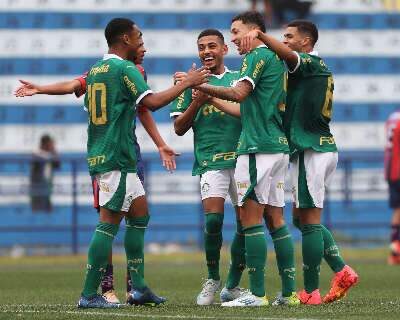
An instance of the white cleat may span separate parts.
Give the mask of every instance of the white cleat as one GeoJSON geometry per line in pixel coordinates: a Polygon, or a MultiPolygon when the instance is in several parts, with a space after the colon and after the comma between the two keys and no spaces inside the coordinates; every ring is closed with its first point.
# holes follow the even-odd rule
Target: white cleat
{"type": "Polygon", "coordinates": [[[104,298],[108,301],[107,302],[116,304],[120,304],[120,302],[116,294],[115,290],[111,289],[113,290],[106,291],[108,292],[103,293],[104,298]]]}
{"type": "Polygon", "coordinates": [[[235,287],[231,289],[225,287],[221,290],[220,295],[220,299],[222,303],[227,302],[234,300],[238,298],[242,295],[246,293],[250,293],[248,289],[241,288],[239,287],[235,287]]]}
{"type": "Polygon", "coordinates": [[[265,296],[263,297],[258,297],[254,295],[250,292],[249,292],[242,295],[238,298],[234,300],[227,302],[221,304],[221,306],[226,307],[257,307],[268,306],[269,304],[268,300],[265,296]]]}
{"type": "Polygon", "coordinates": [[[220,289],[221,284],[220,280],[207,279],[205,283],[204,282],[202,290],[200,293],[197,297],[197,305],[203,305],[201,306],[209,305],[213,304],[216,292],[220,289]]]}

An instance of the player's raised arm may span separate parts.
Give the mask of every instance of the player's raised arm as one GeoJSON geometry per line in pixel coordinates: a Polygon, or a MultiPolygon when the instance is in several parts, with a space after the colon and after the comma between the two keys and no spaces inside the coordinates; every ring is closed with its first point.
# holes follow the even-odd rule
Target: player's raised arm
{"type": "Polygon", "coordinates": [[[214,86],[206,84],[201,85],[196,87],[196,89],[214,97],[220,98],[220,99],[232,101],[240,103],[246,99],[246,98],[251,92],[253,90],[252,85],[249,81],[239,81],[235,87],[230,87],[214,86]]]}
{"type": "Polygon", "coordinates": [[[162,107],[167,105],[180,95],[184,90],[190,87],[194,87],[208,82],[209,70],[204,66],[197,69],[191,69],[187,74],[186,78],[182,81],[171,87],[163,91],[157,93],[146,95],[142,100],[143,104],[150,110],[154,111],[162,107]]]}
{"type": "Polygon", "coordinates": [[[200,94],[195,94],[194,98],[187,109],[185,111],[175,118],[174,125],[174,129],[176,134],[180,136],[184,135],[192,126],[197,113],[201,107],[203,105],[209,100],[209,96],[202,93],[198,93],[200,94]]]}
{"type": "MultiPolygon", "coordinates": [[[[299,63],[299,56],[296,52],[291,49],[286,45],[278,40],[267,34],[262,32],[261,30],[256,29],[251,31],[244,36],[241,41],[241,50],[247,52],[251,50],[252,42],[253,44],[254,39],[259,39],[273,51],[283,60],[285,61],[290,70],[294,70],[299,63]]],[[[285,38],[289,36],[291,35],[285,35],[285,38]]]]}
{"type": "Polygon", "coordinates": [[[37,94],[58,95],[70,94],[75,92],[81,89],[81,84],[78,79],[74,79],[69,81],[61,82],[45,85],[38,85],[25,80],[18,80],[23,84],[15,90],[14,95],[18,97],[32,96],[37,94]]]}

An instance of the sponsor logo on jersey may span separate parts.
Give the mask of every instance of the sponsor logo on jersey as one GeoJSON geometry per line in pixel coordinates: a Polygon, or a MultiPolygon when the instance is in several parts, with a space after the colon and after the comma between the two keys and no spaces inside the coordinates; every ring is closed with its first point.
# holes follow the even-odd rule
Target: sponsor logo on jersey
{"type": "Polygon", "coordinates": [[[265,63],[264,60],[260,60],[256,65],[252,75],[254,79],[255,78],[256,78],[262,69],[265,63]]]}
{"type": "Polygon", "coordinates": [[[241,70],[241,74],[244,74],[246,72],[247,68],[247,64],[246,57],[243,61],[241,70]]]}
{"type": "Polygon", "coordinates": [[[279,137],[278,141],[281,145],[282,144],[288,145],[288,141],[286,137],[279,137]]]}
{"type": "Polygon", "coordinates": [[[90,167],[100,164],[104,163],[105,161],[105,155],[100,155],[98,156],[92,157],[87,159],[89,166],[90,167]]]}
{"type": "Polygon", "coordinates": [[[224,161],[233,160],[236,158],[236,152],[227,152],[225,153],[218,153],[214,155],[212,161],[215,162],[215,161],[223,159],[224,161]]]}
{"type": "Polygon", "coordinates": [[[136,96],[138,92],[134,83],[125,75],[123,79],[124,79],[125,83],[130,90],[131,90],[136,96]]]}
{"type": "Polygon", "coordinates": [[[202,112],[204,116],[207,116],[213,113],[218,113],[222,116],[226,114],[225,113],[218,109],[218,108],[211,104],[205,104],[202,110],[202,112]]]}
{"type": "Polygon", "coordinates": [[[91,75],[95,75],[99,73],[107,73],[109,71],[109,67],[111,67],[107,64],[105,65],[103,65],[99,67],[95,67],[91,69],[89,74],[91,75]]]}
{"type": "Polygon", "coordinates": [[[178,102],[177,105],[177,109],[181,109],[185,99],[184,96],[185,98],[185,94],[184,92],[177,98],[178,102]]]}
{"type": "Polygon", "coordinates": [[[320,139],[320,145],[322,145],[325,143],[331,144],[329,145],[335,144],[335,141],[333,136],[328,137],[324,136],[321,136],[320,139]]]}

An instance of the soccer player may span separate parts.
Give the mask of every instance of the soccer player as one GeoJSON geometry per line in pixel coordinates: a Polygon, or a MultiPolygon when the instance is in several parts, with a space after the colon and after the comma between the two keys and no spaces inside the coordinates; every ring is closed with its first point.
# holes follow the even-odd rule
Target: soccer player
{"type": "MultiPolygon", "coordinates": [[[[38,94],[60,95],[72,93],[79,97],[86,93],[86,82],[87,72],[85,74],[75,79],[68,81],[46,85],[39,85],[23,80],[19,80],[23,85],[16,89],[15,94],[18,97],[32,96],[38,94]]],[[[164,167],[171,172],[176,169],[175,155],[179,155],[165,143],[159,132],[155,122],[148,109],[141,105],[138,108],[138,117],[143,126],[158,148],[162,162],[164,167]]],[[[120,303],[116,295],[114,288],[113,266],[112,261],[112,255],[111,253],[101,285],[102,293],[108,302],[120,303]]],[[[139,145],[135,138],[135,149],[137,156],[137,175],[144,186],[144,164],[142,159],[139,145]]],[[[147,82],[147,76],[142,66],[146,50],[143,44],[139,49],[137,55],[133,61],[138,69],[141,73],[147,82]]],[[[100,208],[98,198],[99,190],[96,179],[92,178],[92,182],[94,198],[94,206],[98,212],[100,208]]],[[[128,270],[127,275],[127,297],[131,289],[131,280],[128,270]]]]}
{"type": "Polygon", "coordinates": [[[263,32],[254,29],[243,39],[242,50],[249,50],[254,40],[260,40],[286,62],[289,71],[287,105],[285,116],[285,130],[289,143],[291,160],[293,191],[295,205],[294,212],[294,224],[302,231],[302,242],[304,282],[305,289],[300,293],[300,299],[303,304],[317,304],[333,302],[345,296],[347,291],[358,282],[358,274],[344,262],[340,255],[339,250],[330,231],[321,224],[321,219],[325,190],[336,169],[338,158],[336,144],[329,127],[332,114],[332,102],[334,85],[332,74],[323,61],[314,50],[314,46],[318,39],[318,29],[312,22],[304,20],[295,20],[287,25],[283,43],[263,32]],[[330,267],[335,273],[330,290],[322,300],[319,291],[319,275],[322,256],[326,260],[330,267]]]}
{"type": "MultiPolygon", "coordinates": [[[[285,94],[284,90],[285,78],[285,67],[283,62],[259,40],[255,39],[251,46],[252,50],[243,59],[239,77],[234,87],[213,86],[206,84],[196,88],[202,92],[221,99],[240,103],[240,109],[236,108],[236,112],[241,115],[242,130],[239,146],[237,150],[238,156],[235,172],[235,179],[238,190],[238,203],[241,208],[240,219],[245,237],[245,256],[246,264],[249,270],[250,286],[250,291],[231,301],[223,303],[222,306],[265,306],[269,304],[265,294],[265,285],[264,280],[266,256],[266,246],[264,228],[262,221],[265,208],[272,218],[271,223],[283,220],[282,209],[284,205],[284,178],[288,165],[288,150],[287,140],[283,131],[282,119],[280,112],[284,110],[285,94]]],[[[272,234],[275,245],[279,242],[281,252],[292,250],[290,255],[284,255],[287,261],[280,261],[280,273],[287,273],[287,278],[292,280],[293,289],[288,292],[288,304],[299,304],[298,299],[294,290],[294,269],[293,243],[288,228],[284,225],[272,234]]],[[[256,12],[246,12],[233,18],[231,27],[232,41],[239,48],[243,36],[253,29],[265,31],[265,25],[262,16],[256,12]]],[[[240,55],[246,53],[239,50],[240,55]]],[[[236,107],[231,102],[230,107],[236,107]]]]}
{"type": "Polygon", "coordinates": [[[391,251],[387,262],[391,265],[400,265],[400,111],[397,111],[390,115],[390,116],[386,123],[386,135],[385,158],[385,177],[389,186],[389,204],[393,211],[391,226],[392,231],[391,234],[391,251]]]}
{"type": "Polygon", "coordinates": [[[148,224],[149,218],[146,199],[143,187],[136,173],[136,157],[133,131],[136,107],[140,102],[152,111],[164,106],[171,102],[187,88],[207,82],[208,71],[203,68],[190,70],[185,80],[162,92],[153,94],[135,65],[131,61],[136,55],[139,48],[142,44],[142,33],[134,22],[125,18],[117,18],[110,21],[105,30],[105,35],[109,48],[108,54],[91,68],[86,79],[87,87],[85,98],[85,105],[89,111],[88,136],[88,163],[90,175],[95,176],[100,188],[100,218],[89,247],[87,272],[82,293],[77,307],[84,308],[114,308],[120,305],[107,302],[103,296],[97,294],[97,290],[104,272],[111,249],[113,240],[118,231],[120,222],[125,215],[127,225],[124,242],[128,265],[133,285],[128,303],[144,305],[150,304],[155,305],[165,302],[165,299],[157,296],[148,288],[144,279],[144,232],[148,224]]]}
{"type": "MultiPolygon", "coordinates": [[[[192,127],[194,135],[194,150],[195,160],[192,175],[200,175],[200,188],[205,217],[204,245],[208,272],[208,276],[197,299],[197,305],[213,305],[215,295],[221,286],[219,269],[220,251],[222,244],[222,229],[224,217],[224,208],[225,198],[229,195],[236,212],[237,220],[239,219],[237,203],[237,192],[234,177],[234,169],[236,162],[236,149],[241,131],[241,125],[240,120],[221,111],[209,101],[209,96],[188,88],[172,103],[171,115],[174,119],[175,132],[179,135],[183,135],[192,127]]],[[[198,36],[197,44],[199,59],[211,72],[209,83],[218,86],[231,87],[238,78],[238,72],[229,70],[224,64],[224,56],[228,53],[228,48],[220,31],[213,29],[205,29],[198,36]]],[[[239,220],[236,233],[232,242],[231,252],[232,258],[226,286],[221,293],[221,301],[225,302],[227,298],[238,297],[242,291],[238,286],[242,272],[245,268],[244,253],[244,237],[239,220]]]]}

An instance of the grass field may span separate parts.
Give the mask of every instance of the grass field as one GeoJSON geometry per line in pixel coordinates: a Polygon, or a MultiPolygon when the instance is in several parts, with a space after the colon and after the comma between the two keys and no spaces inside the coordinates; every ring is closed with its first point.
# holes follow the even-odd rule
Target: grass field
{"type": "MultiPolygon", "coordinates": [[[[0,319],[132,319],[303,319],[400,319],[400,267],[387,266],[385,260],[387,251],[382,249],[366,250],[346,250],[343,254],[360,275],[360,282],[343,301],[329,305],[315,306],[254,308],[250,309],[222,309],[218,304],[208,307],[199,307],[195,305],[195,298],[206,275],[201,253],[176,254],[167,256],[153,255],[146,255],[146,275],[149,285],[158,293],[165,296],[169,299],[165,306],[152,308],[148,307],[128,307],[123,309],[105,310],[98,309],[86,310],[79,310],[75,307],[81,288],[86,260],[84,256],[74,257],[30,257],[17,259],[0,258],[0,319]]],[[[270,252],[266,278],[268,296],[272,299],[280,287],[273,254],[270,252]]],[[[116,286],[119,296],[124,298],[124,258],[118,255],[115,259],[116,286]]],[[[332,273],[324,265],[321,271],[321,282],[322,294],[327,291],[332,273]]],[[[224,253],[222,269],[224,277],[227,269],[228,256],[224,253]]],[[[247,286],[247,272],[243,278],[242,285],[247,286]]],[[[299,273],[298,280],[299,289],[303,278],[299,273]]],[[[301,264],[298,256],[298,271],[301,264]]]]}

